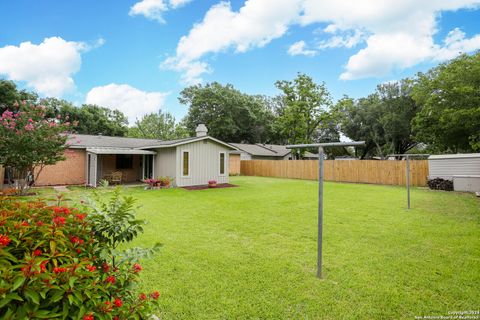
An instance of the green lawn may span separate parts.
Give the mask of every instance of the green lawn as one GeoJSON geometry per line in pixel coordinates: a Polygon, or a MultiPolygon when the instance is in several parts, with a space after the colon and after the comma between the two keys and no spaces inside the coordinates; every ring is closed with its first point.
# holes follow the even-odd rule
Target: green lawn
{"type": "Polygon", "coordinates": [[[325,183],[324,244],[324,280],[315,278],[317,229],[317,184],[313,181],[244,177],[234,177],[230,181],[241,187],[235,188],[195,191],[179,189],[145,191],[139,188],[127,189],[128,193],[138,198],[143,206],[139,214],[149,221],[144,233],[133,245],[146,246],[158,241],[165,245],[154,258],[144,262],[143,285],[148,290],[157,289],[162,292],[161,305],[163,319],[396,319],[427,315],[447,315],[448,311],[480,310],[480,201],[471,194],[450,193],[417,189],[412,190],[412,210],[406,210],[406,190],[400,187],[331,183],[325,183]]]}

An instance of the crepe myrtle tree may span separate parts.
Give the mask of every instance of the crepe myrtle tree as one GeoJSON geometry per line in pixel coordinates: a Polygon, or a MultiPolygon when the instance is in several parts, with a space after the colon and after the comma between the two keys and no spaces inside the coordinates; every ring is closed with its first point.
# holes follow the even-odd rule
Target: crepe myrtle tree
{"type": "Polygon", "coordinates": [[[66,133],[71,125],[68,121],[60,123],[59,119],[46,117],[45,111],[45,107],[29,104],[24,101],[21,104],[15,103],[12,108],[7,109],[0,115],[0,165],[10,168],[12,175],[9,181],[11,187],[16,189],[17,195],[25,195],[38,177],[44,167],[65,159],[65,151],[68,146],[66,143],[68,138],[66,133]]]}

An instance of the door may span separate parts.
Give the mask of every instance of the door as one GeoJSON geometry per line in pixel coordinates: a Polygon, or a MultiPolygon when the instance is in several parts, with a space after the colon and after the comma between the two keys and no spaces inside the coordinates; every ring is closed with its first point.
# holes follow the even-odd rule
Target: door
{"type": "Polygon", "coordinates": [[[97,186],[97,156],[96,154],[88,153],[87,156],[87,185],[95,187],[97,186]]]}
{"type": "Polygon", "coordinates": [[[152,155],[144,155],[143,162],[143,178],[146,179],[153,179],[154,177],[154,172],[153,168],[154,164],[154,156],[152,155]]]}

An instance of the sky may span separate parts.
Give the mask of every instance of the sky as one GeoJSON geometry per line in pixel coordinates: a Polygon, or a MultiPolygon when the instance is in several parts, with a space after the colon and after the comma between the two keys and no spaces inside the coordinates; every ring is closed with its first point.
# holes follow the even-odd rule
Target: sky
{"type": "Polygon", "coordinates": [[[462,53],[473,53],[480,49],[480,0],[261,0],[231,1],[191,0],[90,0],[75,1],[53,0],[2,0],[0,4],[0,78],[12,80],[22,89],[34,90],[43,97],[50,96],[69,100],[76,104],[91,103],[118,109],[126,114],[131,125],[144,114],[161,110],[170,112],[179,120],[187,113],[188,107],[178,102],[179,92],[187,86],[215,81],[225,84],[229,83],[245,93],[271,95],[280,94],[273,83],[278,80],[293,80],[298,72],[306,73],[317,82],[325,82],[335,101],[345,95],[357,98],[373,93],[377,84],[413,76],[462,53]]]}

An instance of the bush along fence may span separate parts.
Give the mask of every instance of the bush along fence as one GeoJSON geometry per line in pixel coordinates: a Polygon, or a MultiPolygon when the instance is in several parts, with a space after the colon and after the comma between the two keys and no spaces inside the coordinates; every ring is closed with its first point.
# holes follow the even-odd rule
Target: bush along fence
{"type": "MultiPolygon", "coordinates": [[[[326,160],[324,166],[324,173],[326,181],[392,185],[406,185],[406,161],[382,160],[326,160]]],[[[288,178],[312,180],[318,180],[318,161],[312,160],[246,160],[241,162],[241,174],[248,176],[258,176],[288,178]]],[[[428,160],[410,160],[410,177],[411,185],[416,186],[427,186],[428,168],[428,160]]]]}

